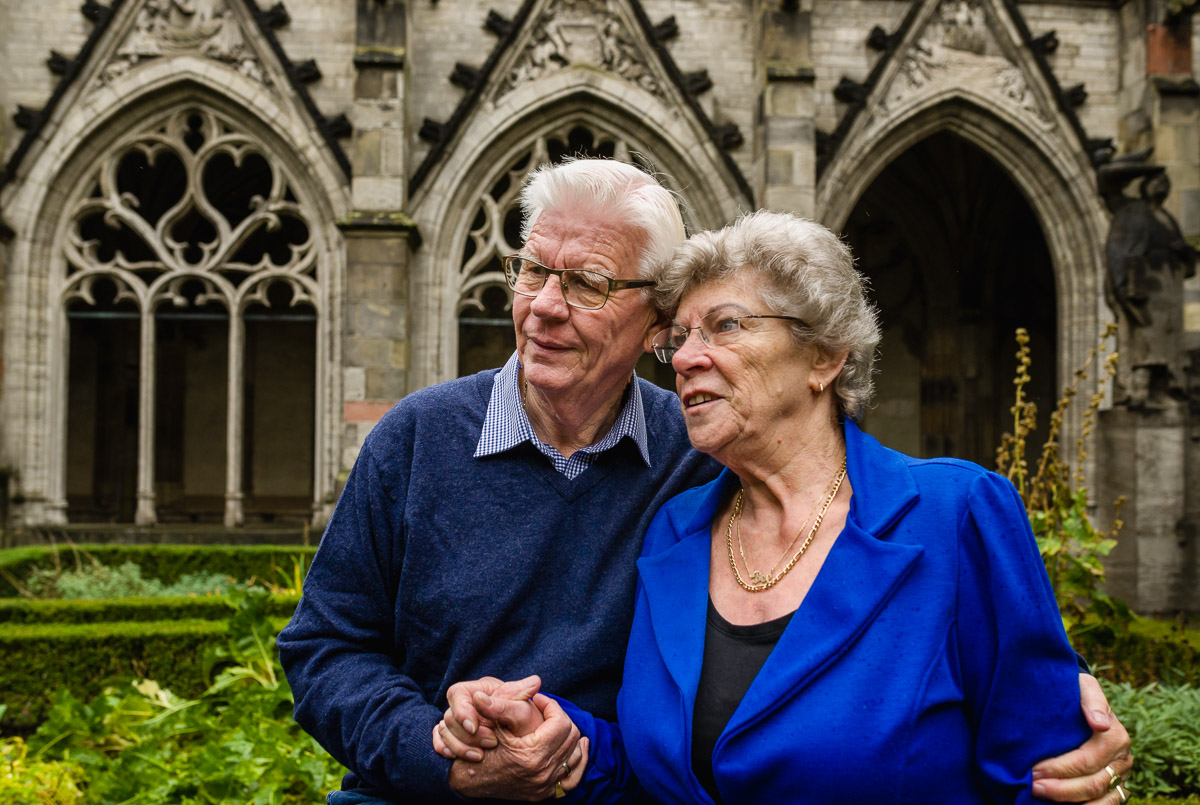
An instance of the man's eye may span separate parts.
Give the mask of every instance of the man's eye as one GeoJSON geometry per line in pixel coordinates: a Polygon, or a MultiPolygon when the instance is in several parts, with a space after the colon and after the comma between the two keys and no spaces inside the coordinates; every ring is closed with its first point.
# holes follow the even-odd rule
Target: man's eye
{"type": "Polygon", "coordinates": [[[529,275],[530,277],[543,278],[546,276],[546,269],[539,264],[528,260],[525,260],[520,263],[520,272],[529,275]]]}
{"type": "Polygon", "coordinates": [[[572,286],[582,290],[590,290],[597,291],[602,289],[607,285],[606,278],[599,274],[583,271],[570,272],[570,282],[572,286]]]}

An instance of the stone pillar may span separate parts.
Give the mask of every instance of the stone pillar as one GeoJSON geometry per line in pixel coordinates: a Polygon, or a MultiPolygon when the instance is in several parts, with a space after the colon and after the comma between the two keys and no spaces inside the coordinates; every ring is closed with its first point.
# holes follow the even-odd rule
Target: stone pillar
{"type": "MultiPolygon", "coordinates": [[[[1196,533],[1200,524],[1200,391],[1196,365],[1190,369],[1191,402],[1173,402],[1164,408],[1132,411],[1121,405],[1100,413],[1097,432],[1097,474],[1095,486],[1098,522],[1102,528],[1113,520],[1113,500],[1125,496],[1118,545],[1105,563],[1109,591],[1142,613],[1169,612],[1180,609],[1200,610],[1196,533]]],[[[1121,68],[1119,153],[1128,153],[1152,147],[1151,163],[1165,166],[1172,190],[1163,207],[1179,224],[1182,234],[1194,243],[1200,228],[1200,89],[1193,77],[1191,15],[1169,16],[1166,0],[1135,0],[1121,6],[1121,68]]],[[[1184,285],[1185,334],[1181,348],[1200,356],[1200,279],[1191,279],[1184,285]]],[[[1126,351],[1129,341],[1123,332],[1120,347],[1126,351]]]]}
{"type": "Polygon", "coordinates": [[[762,124],[756,127],[756,182],[761,188],[760,196],[766,209],[794,212],[806,217],[815,217],[816,161],[813,88],[814,72],[811,56],[811,32],[812,0],[764,0],[758,4],[758,34],[761,46],[756,49],[761,87],[759,101],[762,124]]]}
{"type": "Polygon", "coordinates": [[[342,347],[343,387],[343,426],[340,486],[369,430],[406,392],[409,357],[408,268],[410,252],[420,244],[415,226],[404,210],[407,203],[407,180],[405,138],[405,66],[407,35],[407,4],[401,0],[357,0],[356,81],[352,121],[355,128],[352,151],[352,200],[354,211],[339,223],[346,244],[346,277],[342,347]]]}
{"type": "Polygon", "coordinates": [[[1103,528],[1113,521],[1114,500],[1123,495],[1127,500],[1120,513],[1124,524],[1118,536],[1118,543],[1106,563],[1109,592],[1127,602],[1139,613],[1148,614],[1200,608],[1200,595],[1197,591],[1194,541],[1187,523],[1185,493],[1189,446],[1185,444],[1186,408],[1183,404],[1159,411],[1130,411],[1120,407],[1099,413],[1097,501],[1097,526],[1103,528]]]}

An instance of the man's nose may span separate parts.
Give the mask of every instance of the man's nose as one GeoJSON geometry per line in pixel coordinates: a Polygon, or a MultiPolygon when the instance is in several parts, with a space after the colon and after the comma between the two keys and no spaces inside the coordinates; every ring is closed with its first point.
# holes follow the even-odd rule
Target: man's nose
{"type": "Polygon", "coordinates": [[[534,298],[530,309],[538,316],[546,318],[565,318],[570,314],[561,277],[554,275],[549,275],[542,287],[534,298]]]}

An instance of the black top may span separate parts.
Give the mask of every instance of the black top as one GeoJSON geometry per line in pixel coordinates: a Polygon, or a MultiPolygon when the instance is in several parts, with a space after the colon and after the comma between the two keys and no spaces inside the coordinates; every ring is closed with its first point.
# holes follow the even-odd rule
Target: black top
{"type": "Polygon", "coordinates": [[[694,773],[716,803],[721,802],[713,774],[712,757],[716,742],[746,692],[778,641],[794,613],[760,624],[748,625],[735,625],[724,620],[709,598],[703,661],[695,705],[692,738],[692,761],[694,773]]]}

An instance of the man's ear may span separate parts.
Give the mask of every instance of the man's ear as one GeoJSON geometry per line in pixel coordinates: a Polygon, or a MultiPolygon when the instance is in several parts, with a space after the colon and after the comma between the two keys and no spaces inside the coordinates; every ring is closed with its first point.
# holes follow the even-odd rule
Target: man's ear
{"type": "Polygon", "coordinates": [[[666,313],[653,309],[651,318],[644,336],[643,343],[643,348],[645,352],[649,353],[653,351],[651,344],[653,337],[660,331],[669,325],[671,321],[671,317],[666,313]]]}

